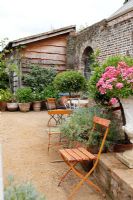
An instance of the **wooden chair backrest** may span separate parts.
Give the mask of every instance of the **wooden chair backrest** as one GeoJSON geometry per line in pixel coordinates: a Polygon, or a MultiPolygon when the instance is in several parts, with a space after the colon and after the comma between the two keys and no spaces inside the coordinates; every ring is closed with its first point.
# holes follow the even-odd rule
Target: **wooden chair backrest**
{"type": "Polygon", "coordinates": [[[47,98],[47,102],[48,108],[49,110],[54,109],[56,109],[56,98],[47,98]]]}
{"type": "Polygon", "coordinates": [[[109,130],[109,126],[111,122],[110,120],[95,116],[94,116],[93,120],[94,124],[92,130],[93,132],[96,128],[96,126],[97,124],[101,126],[101,127],[105,127],[104,128],[103,138],[100,146],[99,151],[97,155],[97,158],[92,169],[94,170],[95,169],[97,165],[101,154],[106,140],[109,130]]]}
{"type": "Polygon", "coordinates": [[[110,120],[102,118],[95,116],[94,115],[93,122],[96,124],[98,124],[107,128],[108,128],[110,124],[110,120]]]}

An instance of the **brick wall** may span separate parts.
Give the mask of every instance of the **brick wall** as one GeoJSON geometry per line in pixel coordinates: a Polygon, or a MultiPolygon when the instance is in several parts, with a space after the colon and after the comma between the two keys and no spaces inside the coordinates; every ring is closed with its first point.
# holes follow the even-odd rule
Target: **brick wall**
{"type": "Polygon", "coordinates": [[[127,18],[124,14],[123,19],[121,15],[120,18],[121,20],[116,19],[112,19],[112,21],[103,20],[79,32],[76,36],[72,36],[68,38],[67,47],[67,66],[71,67],[72,68],[77,68],[81,71],[84,67],[84,65],[82,61],[82,56],[84,51],[86,47],[90,46],[93,50],[99,49],[100,50],[100,54],[99,59],[101,62],[109,56],[118,54],[125,55],[129,54],[127,55],[133,56],[133,19],[132,14],[133,16],[133,10],[132,13],[130,11],[130,17],[129,19],[129,14],[127,14],[127,18]]]}

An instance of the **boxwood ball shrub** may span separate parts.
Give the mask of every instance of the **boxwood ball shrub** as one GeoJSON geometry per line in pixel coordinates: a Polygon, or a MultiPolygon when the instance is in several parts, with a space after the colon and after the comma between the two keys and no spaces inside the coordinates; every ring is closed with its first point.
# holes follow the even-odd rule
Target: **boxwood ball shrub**
{"type": "Polygon", "coordinates": [[[60,92],[68,92],[71,97],[72,92],[73,93],[76,93],[81,91],[85,91],[87,87],[86,79],[84,77],[80,72],[74,71],[70,70],[72,71],[67,71],[57,74],[57,75],[54,80],[53,83],[56,89],[60,92]]]}

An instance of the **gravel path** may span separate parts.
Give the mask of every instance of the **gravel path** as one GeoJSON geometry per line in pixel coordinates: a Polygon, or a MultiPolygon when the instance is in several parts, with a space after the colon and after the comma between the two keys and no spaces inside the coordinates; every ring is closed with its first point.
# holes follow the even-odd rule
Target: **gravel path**
{"type": "MultiPolygon", "coordinates": [[[[6,184],[8,175],[13,175],[17,182],[31,181],[36,187],[36,188],[46,196],[47,200],[67,200],[68,194],[70,193],[72,185],[78,182],[79,180],[76,176],[72,174],[67,178],[65,180],[59,188],[57,185],[59,181],[60,177],[67,168],[67,167],[63,162],[57,163],[52,163],[52,161],[61,159],[58,153],[58,149],[51,149],[48,155],[47,148],[48,138],[46,130],[47,129],[46,125],[47,125],[48,116],[46,111],[41,112],[31,112],[27,113],[15,112],[4,112],[0,114],[0,143],[2,143],[3,148],[4,182],[6,184]]],[[[80,190],[75,197],[75,200],[101,200],[101,197],[93,191],[90,187],[85,184],[80,190]]]]}

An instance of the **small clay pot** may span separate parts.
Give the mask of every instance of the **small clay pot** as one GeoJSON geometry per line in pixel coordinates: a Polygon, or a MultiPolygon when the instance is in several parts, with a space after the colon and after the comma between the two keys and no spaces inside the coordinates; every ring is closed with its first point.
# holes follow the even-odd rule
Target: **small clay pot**
{"type": "Polygon", "coordinates": [[[30,109],[30,102],[28,103],[19,103],[19,108],[21,112],[28,112],[30,109]]]}
{"type": "Polygon", "coordinates": [[[17,111],[18,107],[18,103],[16,102],[9,102],[11,103],[7,103],[7,109],[10,111],[17,111]]]}
{"type": "Polygon", "coordinates": [[[36,111],[40,111],[41,109],[41,101],[36,101],[34,102],[33,103],[33,110],[36,111]]]}

